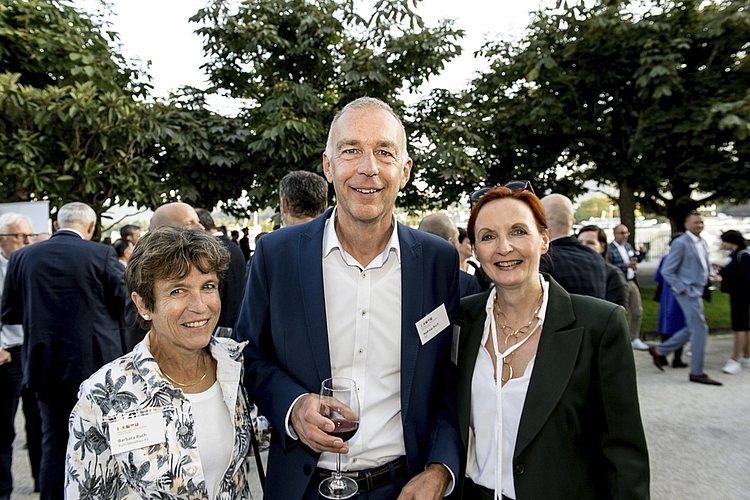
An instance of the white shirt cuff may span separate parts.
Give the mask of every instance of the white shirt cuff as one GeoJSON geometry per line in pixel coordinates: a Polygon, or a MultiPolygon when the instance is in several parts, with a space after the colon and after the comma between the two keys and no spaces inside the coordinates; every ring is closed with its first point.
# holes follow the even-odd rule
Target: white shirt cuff
{"type": "Polygon", "coordinates": [[[292,410],[294,406],[301,398],[308,394],[302,394],[293,401],[288,410],[285,417],[285,427],[287,436],[288,436],[294,440],[298,440],[299,438],[290,421],[291,415],[292,410]]]}

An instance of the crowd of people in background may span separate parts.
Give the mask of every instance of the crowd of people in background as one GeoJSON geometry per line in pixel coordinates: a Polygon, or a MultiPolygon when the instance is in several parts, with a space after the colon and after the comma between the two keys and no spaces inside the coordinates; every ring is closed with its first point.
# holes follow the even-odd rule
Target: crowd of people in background
{"type": "Polygon", "coordinates": [[[412,165],[402,121],[384,101],[362,97],[345,106],[332,120],[319,174],[300,170],[286,175],[279,184],[279,229],[252,237],[249,228],[229,231],[216,223],[210,211],[179,202],[158,206],[147,229],[128,224],[119,228],[120,238],[107,245],[94,243],[97,215],[84,203],[69,202],[57,210],[54,235],[38,244],[31,220],[20,214],[0,215],[0,401],[0,500],[9,498],[13,486],[10,470],[17,408],[22,400],[32,472],[42,499],[83,498],[250,498],[249,459],[261,449],[270,449],[264,499],[317,499],[319,484],[341,466],[364,498],[377,500],[397,497],[487,499],[649,497],[649,458],[639,408],[633,351],[647,351],[657,368],[688,366],[681,356],[690,341],[689,381],[721,386],[703,370],[708,331],[702,303],[714,282],[729,296],[736,348],[721,371],[733,375],[750,366],[750,253],[741,232],[731,230],[720,235],[727,262],[711,263],[699,213],[690,214],[656,269],[661,344],[646,344],[641,336],[642,300],[636,271],[649,249],[628,243],[632,227],[616,225],[611,242],[602,228],[589,224],[574,234],[575,216],[572,200],[556,192],[539,198],[528,180],[473,191],[467,228],[441,212],[424,216],[417,231],[397,222],[394,212],[397,195],[410,179],[412,165]],[[330,376],[355,379],[361,407],[356,434],[345,439],[335,433],[334,422],[321,414],[320,386],[330,376]],[[337,204],[329,209],[329,183],[337,204]]]}

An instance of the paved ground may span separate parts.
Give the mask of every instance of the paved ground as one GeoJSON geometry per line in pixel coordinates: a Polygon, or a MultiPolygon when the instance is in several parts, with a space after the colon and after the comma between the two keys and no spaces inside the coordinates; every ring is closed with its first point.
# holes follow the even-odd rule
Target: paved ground
{"type": "MultiPolygon", "coordinates": [[[[651,460],[652,498],[656,500],[689,499],[712,500],[746,500],[750,498],[750,394],[750,368],[735,376],[722,374],[720,370],[731,350],[733,340],[731,334],[711,335],[706,360],[706,373],[725,383],[723,387],[706,386],[688,382],[688,368],[678,369],[667,368],[663,374],[653,366],[647,353],[635,352],[639,383],[642,416],[647,435],[651,460]]],[[[33,493],[24,445],[25,437],[22,432],[15,441],[14,476],[17,482],[12,500],[37,500],[39,495],[33,493]]],[[[17,428],[22,429],[20,412],[17,428]]],[[[260,499],[259,488],[254,497],[260,499]]]]}

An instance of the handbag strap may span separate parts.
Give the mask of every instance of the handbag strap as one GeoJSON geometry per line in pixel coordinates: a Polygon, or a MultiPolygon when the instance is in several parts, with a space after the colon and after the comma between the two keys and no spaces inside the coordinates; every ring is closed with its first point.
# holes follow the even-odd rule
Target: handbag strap
{"type": "Polygon", "coordinates": [[[260,453],[258,440],[256,435],[255,426],[251,418],[250,420],[251,428],[251,445],[255,457],[258,474],[262,490],[265,491],[265,475],[260,453]]]}

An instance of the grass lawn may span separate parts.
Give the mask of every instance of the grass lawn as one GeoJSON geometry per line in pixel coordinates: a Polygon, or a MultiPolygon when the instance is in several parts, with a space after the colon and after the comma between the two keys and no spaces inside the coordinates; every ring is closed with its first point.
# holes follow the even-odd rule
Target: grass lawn
{"type": "MultiPolygon", "coordinates": [[[[718,289],[713,291],[711,303],[704,302],[706,320],[710,330],[719,329],[731,330],[730,316],[729,295],[721,292],[718,289]]],[[[657,332],[657,327],[658,309],[659,303],[653,300],[655,289],[654,287],[640,287],[643,309],[643,313],[641,329],[642,332],[657,332]]]]}

